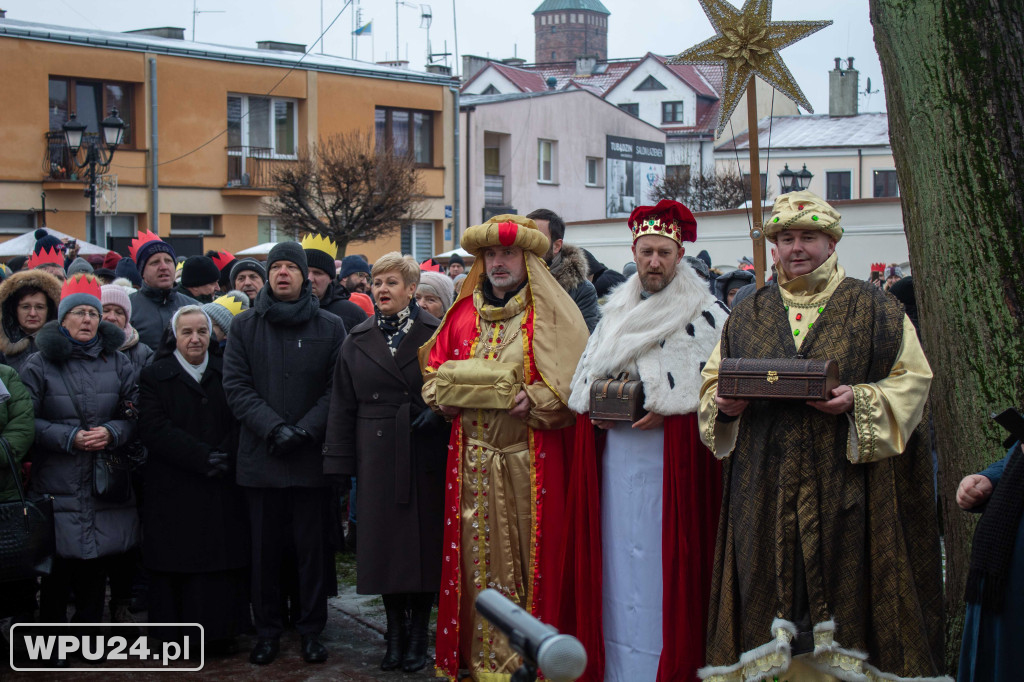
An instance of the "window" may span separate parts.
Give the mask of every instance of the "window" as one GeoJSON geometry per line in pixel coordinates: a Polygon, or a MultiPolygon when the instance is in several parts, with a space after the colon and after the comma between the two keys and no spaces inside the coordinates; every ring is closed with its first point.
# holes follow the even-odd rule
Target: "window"
{"type": "Polygon", "coordinates": [[[639,117],[639,103],[622,103],[618,105],[619,108],[636,117],[639,117]]]}
{"type": "Polygon", "coordinates": [[[412,255],[417,262],[422,262],[434,255],[434,224],[425,220],[402,226],[401,237],[401,250],[403,254],[412,255]]]}
{"type": "Polygon", "coordinates": [[[97,216],[101,231],[101,234],[114,238],[134,238],[137,234],[137,219],[135,215],[131,214],[120,214],[116,215],[97,216]]]}
{"type": "Polygon", "coordinates": [[[675,102],[662,102],[662,117],[663,123],[682,123],[684,119],[683,101],[677,101],[675,102]]]}
{"type": "Polygon", "coordinates": [[[127,124],[123,135],[122,145],[131,145],[133,84],[50,77],[49,82],[49,131],[61,132],[71,113],[75,113],[78,121],[86,125],[86,133],[100,133],[100,122],[108,116],[112,108],[117,108],[119,117],[127,124]]]}
{"type": "Polygon", "coordinates": [[[827,201],[850,199],[851,197],[852,171],[827,171],[826,174],[827,201]]]}
{"type": "Polygon", "coordinates": [[[554,164],[555,142],[548,140],[539,140],[538,149],[538,182],[554,183],[554,164]]]}
{"type": "Polygon", "coordinates": [[[493,95],[500,94],[500,92],[493,83],[491,84],[480,94],[485,95],[493,95]]]}
{"type": "Polygon", "coordinates": [[[877,198],[880,197],[899,197],[899,192],[897,174],[895,170],[875,170],[873,173],[873,196],[877,198]]]}
{"type": "Polygon", "coordinates": [[[244,95],[229,95],[227,99],[227,112],[228,146],[237,148],[246,147],[264,149],[276,157],[294,157],[296,153],[297,127],[297,115],[296,100],[244,95]]]}
{"type": "MultiPolygon", "coordinates": [[[[761,187],[761,201],[764,202],[767,197],[767,173],[760,173],[761,187]]],[[[751,201],[750,184],[750,173],[743,173],[743,179],[745,187],[745,195],[747,201],[751,201]]]]}
{"type": "Polygon", "coordinates": [[[194,235],[213,234],[213,216],[207,215],[199,215],[171,214],[171,231],[172,235],[194,235]]]}
{"type": "Polygon", "coordinates": [[[258,230],[257,243],[292,241],[296,240],[295,236],[286,232],[275,218],[268,216],[258,216],[258,220],[257,224],[258,230]]]}
{"type": "Polygon", "coordinates": [[[18,234],[32,231],[35,227],[35,214],[32,212],[0,212],[0,233],[5,234],[18,234]]]}
{"type": "Polygon", "coordinates": [[[376,146],[379,153],[388,150],[399,156],[411,155],[416,164],[427,166],[432,165],[433,158],[432,153],[433,117],[431,112],[416,111],[403,109],[377,108],[375,112],[375,126],[376,146]]]}
{"type": "Polygon", "coordinates": [[[678,179],[683,184],[689,183],[691,174],[691,167],[688,165],[668,165],[666,168],[666,178],[678,179]]]}
{"type": "Polygon", "coordinates": [[[650,75],[640,83],[634,90],[636,91],[659,90],[666,90],[667,88],[655,78],[650,75]]]}
{"type": "Polygon", "coordinates": [[[601,159],[593,157],[586,157],[586,185],[591,186],[598,186],[601,175],[600,171],[601,159]]]}

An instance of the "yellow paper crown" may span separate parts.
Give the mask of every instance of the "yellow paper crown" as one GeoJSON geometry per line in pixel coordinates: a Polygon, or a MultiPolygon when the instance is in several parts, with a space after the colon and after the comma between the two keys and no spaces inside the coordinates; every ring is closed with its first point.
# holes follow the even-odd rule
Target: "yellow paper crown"
{"type": "Polygon", "coordinates": [[[338,249],[336,243],[324,236],[316,234],[307,234],[300,243],[303,250],[315,250],[320,251],[326,254],[333,260],[337,258],[338,249]]]}
{"type": "Polygon", "coordinates": [[[243,311],[242,304],[233,295],[222,295],[212,302],[219,305],[226,309],[234,316],[243,311]]]}

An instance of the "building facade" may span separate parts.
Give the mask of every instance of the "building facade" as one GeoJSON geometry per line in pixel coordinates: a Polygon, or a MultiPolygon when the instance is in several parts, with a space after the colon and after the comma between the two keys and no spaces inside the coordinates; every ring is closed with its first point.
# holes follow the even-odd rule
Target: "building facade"
{"type": "Polygon", "coordinates": [[[533,13],[535,24],[535,62],[539,64],[572,61],[581,56],[592,57],[598,60],[607,60],[607,36],[609,12],[599,0],[545,0],[533,13]]]}

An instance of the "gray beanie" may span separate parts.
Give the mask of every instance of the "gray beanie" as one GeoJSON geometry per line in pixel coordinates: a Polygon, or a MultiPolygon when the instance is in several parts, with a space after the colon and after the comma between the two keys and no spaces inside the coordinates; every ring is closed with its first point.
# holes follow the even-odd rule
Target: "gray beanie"
{"type": "Polygon", "coordinates": [[[94,269],[92,265],[82,257],[77,257],[69,266],[67,270],[67,276],[70,277],[76,274],[94,274],[94,269]]]}
{"type": "Polygon", "coordinates": [[[230,286],[235,287],[235,281],[239,274],[244,271],[253,271],[257,273],[265,283],[267,279],[267,271],[265,266],[257,260],[250,258],[246,258],[237,261],[232,267],[230,271],[230,286]]]}
{"type": "Polygon", "coordinates": [[[271,250],[268,256],[266,264],[268,273],[276,261],[283,260],[292,262],[298,266],[304,280],[308,278],[308,262],[306,256],[306,252],[298,242],[290,241],[276,244],[271,250]]]}
{"type": "Polygon", "coordinates": [[[454,296],[454,284],[451,278],[441,273],[432,271],[421,271],[418,291],[435,295],[440,299],[443,307],[443,311],[447,311],[451,307],[454,296]]]}
{"type": "Polygon", "coordinates": [[[236,290],[232,290],[212,301],[202,306],[202,309],[211,319],[227,336],[230,332],[230,327],[236,313],[249,309],[249,298],[244,293],[236,290]]]}

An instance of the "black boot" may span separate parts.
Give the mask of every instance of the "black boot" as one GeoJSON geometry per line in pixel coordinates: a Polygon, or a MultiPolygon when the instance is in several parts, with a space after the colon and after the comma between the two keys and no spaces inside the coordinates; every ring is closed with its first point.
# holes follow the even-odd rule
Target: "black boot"
{"type": "Polygon", "coordinates": [[[380,666],[382,670],[394,670],[402,665],[407,646],[408,632],[407,594],[382,595],[386,611],[387,627],[385,638],[387,649],[380,666]]]}
{"type": "Polygon", "coordinates": [[[434,599],[434,593],[415,593],[410,595],[409,599],[411,610],[411,622],[408,649],[402,661],[402,667],[405,672],[417,672],[426,666],[429,635],[429,622],[434,599]]]}

